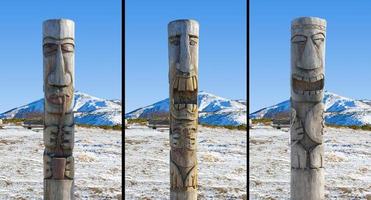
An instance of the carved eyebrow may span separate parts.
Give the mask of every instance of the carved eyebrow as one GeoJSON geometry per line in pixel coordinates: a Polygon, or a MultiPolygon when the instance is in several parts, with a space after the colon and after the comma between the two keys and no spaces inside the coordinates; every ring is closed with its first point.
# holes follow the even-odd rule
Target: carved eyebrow
{"type": "Polygon", "coordinates": [[[307,36],[303,35],[295,35],[290,39],[292,40],[296,37],[305,37],[303,38],[307,39],[307,36]]]}
{"type": "Polygon", "coordinates": [[[174,36],[170,36],[169,39],[181,38],[180,37],[180,35],[176,35],[174,36]]]}
{"type": "Polygon", "coordinates": [[[190,39],[191,38],[195,38],[198,39],[198,36],[189,34],[190,39]]]}
{"type": "Polygon", "coordinates": [[[64,45],[68,44],[73,46],[74,48],[75,46],[75,44],[69,42],[67,43],[61,44],[64,45]]]}
{"type": "Polygon", "coordinates": [[[322,35],[325,39],[325,37],[324,33],[320,32],[318,33],[317,33],[311,36],[313,38],[318,35],[322,35]]]}
{"type": "Polygon", "coordinates": [[[50,39],[55,40],[74,40],[74,38],[70,37],[60,38],[62,39],[51,37],[53,36],[47,36],[42,39],[44,40],[50,39]]]}
{"type": "MultiPolygon", "coordinates": [[[[67,44],[75,46],[75,44],[70,42],[67,42],[60,45],[66,45],[67,44]]],[[[46,43],[42,45],[45,46],[49,44],[56,44],[54,43],[46,43]]]]}

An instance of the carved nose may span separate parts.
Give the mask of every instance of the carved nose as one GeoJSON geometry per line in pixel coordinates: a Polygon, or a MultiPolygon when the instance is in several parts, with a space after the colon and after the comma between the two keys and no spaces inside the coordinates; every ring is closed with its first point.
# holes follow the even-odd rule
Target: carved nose
{"type": "Polygon", "coordinates": [[[188,35],[181,37],[180,46],[180,64],[179,69],[181,72],[188,73],[192,70],[193,66],[191,64],[191,54],[189,44],[189,40],[188,35]]]}
{"type": "Polygon", "coordinates": [[[302,57],[299,63],[298,62],[298,67],[309,70],[318,68],[321,66],[321,62],[322,62],[317,52],[317,50],[314,43],[310,40],[308,41],[307,41],[302,57]]]}
{"type": "Polygon", "coordinates": [[[65,70],[65,66],[62,52],[61,47],[59,44],[58,47],[55,59],[55,65],[54,69],[50,74],[48,78],[48,84],[51,85],[59,87],[64,87],[68,86],[71,82],[71,78],[69,74],[66,74],[65,70]]]}

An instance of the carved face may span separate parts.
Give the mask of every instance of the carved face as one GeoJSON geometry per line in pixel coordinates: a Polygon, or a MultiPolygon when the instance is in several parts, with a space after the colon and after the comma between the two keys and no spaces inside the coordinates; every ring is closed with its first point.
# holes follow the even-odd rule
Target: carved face
{"type": "Polygon", "coordinates": [[[198,68],[198,37],[199,27],[197,22],[192,20],[177,20],[168,24],[168,32],[169,36],[168,40],[169,48],[169,64],[170,68],[169,73],[170,87],[170,91],[172,94],[170,113],[176,118],[181,119],[197,119],[197,98],[198,82],[197,78],[198,68]]]}
{"type": "Polygon", "coordinates": [[[297,101],[319,101],[323,98],[324,80],[324,71],[325,49],[325,21],[318,18],[299,18],[298,20],[293,22],[291,42],[291,91],[293,99],[297,101]]]}
{"type": "Polygon", "coordinates": [[[72,111],[74,84],[73,82],[74,78],[74,47],[75,49],[73,34],[68,32],[73,32],[73,24],[71,29],[71,23],[64,24],[59,20],[51,20],[44,23],[43,51],[44,75],[45,108],[47,112],[55,113],[59,113],[63,112],[63,109],[68,112],[72,111]],[[60,30],[59,32],[52,32],[48,26],[58,26],[52,28],[60,30]]]}

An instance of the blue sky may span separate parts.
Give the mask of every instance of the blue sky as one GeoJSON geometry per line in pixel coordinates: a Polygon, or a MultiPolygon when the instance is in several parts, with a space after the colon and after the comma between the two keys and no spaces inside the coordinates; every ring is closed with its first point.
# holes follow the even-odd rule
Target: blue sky
{"type": "Polygon", "coordinates": [[[42,78],[43,74],[42,51],[42,22],[47,19],[60,18],[68,18],[75,21],[75,88],[83,92],[99,97],[110,99],[121,99],[122,87],[122,18],[121,0],[99,1],[76,1],[72,0],[56,1],[39,0],[37,1],[0,1],[0,39],[1,43],[0,52],[0,71],[1,75],[0,84],[0,113],[18,106],[23,105],[43,97],[43,82],[42,78]]]}
{"type": "Polygon", "coordinates": [[[246,48],[246,0],[220,1],[200,1],[196,0],[180,1],[163,0],[159,1],[147,0],[126,0],[125,11],[125,55],[125,113],[141,107],[146,106],[166,98],[169,96],[168,81],[168,56],[167,25],[171,20],[189,18],[198,20],[200,25],[199,46],[199,89],[224,97],[234,99],[246,99],[246,75],[246,48]]]}
{"type": "Polygon", "coordinates": [[[340,95],[357,99],[371,99],[371,11],[371,1],[322,1],[318,0],[302,1],[250,0],[250,52],[249,103],[250,113],[267,106],[270,106],[290,98],[290,31],[291,21],[295,18],[303,16],[314,16],[323,18],[327,20],[326,57],[325,76],[325,89],[340,95]]]}

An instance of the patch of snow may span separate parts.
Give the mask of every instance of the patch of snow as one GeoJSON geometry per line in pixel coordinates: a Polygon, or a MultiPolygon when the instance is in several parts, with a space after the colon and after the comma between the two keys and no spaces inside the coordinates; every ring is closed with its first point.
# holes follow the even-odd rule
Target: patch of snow
{"type": "MultiPolygon", "coordinates": [[[[75,134],[75,143],[73,153],[75,160],[75,184],[74,195],[76,199],[122,199],[122,180],[122,139],[120,131],[116,131],[91,128],[85,128],[77,127],[75,134]]],[[[0,162],[0,199],[43,199],[43,155],[44,149],[42,129],[29,130],[20,126],[6,125],[4,129],[0,129],[0,153],[2,162],[0,162]]]]}
{"type": "MultiPolygon", "coordinates": [[[[366,131],[354,130],[346,128],[339,129],[326,127],[324,135],[325,175],[325,199],[366,199],[366,195],[370,193],[371,179],[371,162],[370,151],[371,131],[366,131]]],[[[249,176],[250,195],[249,199],[290,199],[290,146],[289,142],[290,132],[287,130],[280,130],[267,126],[255,126],[250,130],[249,137],[249,176]]]]}
{"type": "MultiPolygon", "coordinates": [[[[199,130],[197,135],[197,157],[199,166],[198,182],[199,186],[198,191],[198,199],[247,199],[246,167],[247,161],[246,132],[221,128],[207,128],[199,125],[199,130]]],[[[170,151],[169,140],[169,130],[153,130],[143,126],[131,126],[131,128],[125,130],[125,193],[126,199],[169,199],[170,191],[170,179],[169,156],[170,151]]]]}

